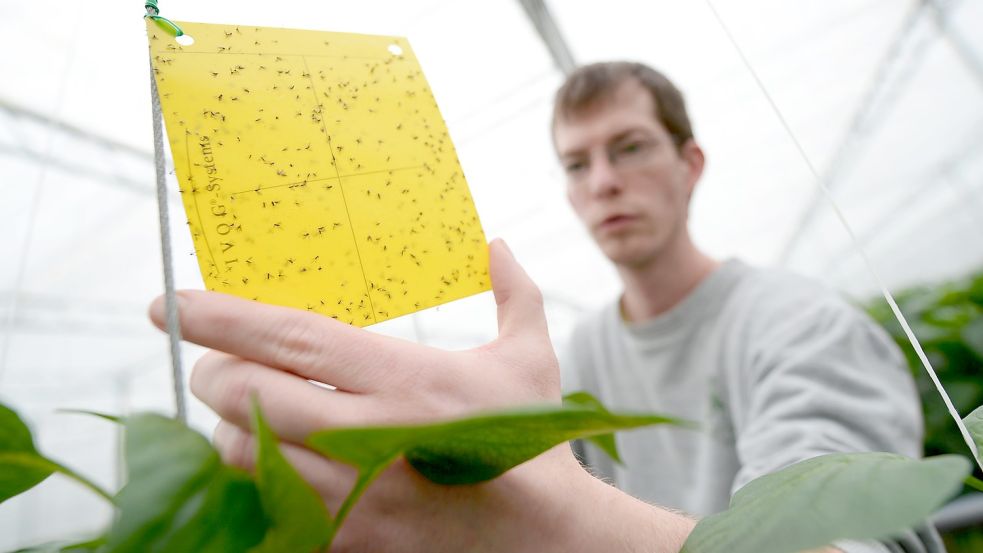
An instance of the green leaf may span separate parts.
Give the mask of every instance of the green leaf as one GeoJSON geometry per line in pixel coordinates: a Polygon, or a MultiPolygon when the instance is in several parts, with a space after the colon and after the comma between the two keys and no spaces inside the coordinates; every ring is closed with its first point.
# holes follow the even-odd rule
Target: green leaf
{"type": "Polygon", "coordinates": [[[324,455],[355,466],[358,470],[358,479],[335,516],[331,539],[364,491],[381,472],[401,455],[422,475],[434,482],[448,485],[477,483],[489,480],[559,444],[575,439],[609,434],[617,430],[663,423],[688,424],[668,417],[649,414],[620,414],[608,412],[596,400],[592,402],[581,396],[563,405],[550,405],[483,414],[442,423],[384,427],[368,427],[326,430],[314,433],[306,441],[308,446],[324,455]]]}
{"type": "Polygon", "coordinates": [[[261,541],[266,525],[255,484],[244,474],[221,464],[218,454],[205,438],[178,421],[155,414],[139,414],[124,418],[125,442],[128,482],[118,495],[119,518],[109,533],[107,547],[108,552],[151,551],[171,552],[204,551],[224,552],[245,551],[261,541]]]}
{"type": "Polygon", "coordinates": [[[983,406],[979,406],[962,420],[973,439],[978,451],[978,457],[981,463],[983,463],[983,406]]]}
{"type": "Polygon", "coordinates": [[[42,456],[36,449],[29,429],[16,412],[0,403],[0,503],[25,491],[40,483],[57,470],[57,465],[42,456]]]}
{"type": "Polygon", "coordinates": [[[109,534],[108,547],[110,551],[138,551],[166,533],[180,507],[204,487],[220,466],[219,456],[205,438],[179,422],[159,415],[149,414],[138,414],[124,418],[125,436],[125,454],[128,482],[118,495],[117,502],[121,510],[120,517],[109,534]]]}
{"type": "Polygon", "coordinates": [[[338,429],[318,432],[308,437],[307,444],[324,455],[354,465],[362,471],[379,470],[402,454],[413,467],[430,480],[442,484],[472,484],[489,480],[561,443],[574,439],[607,434],[617,430],[663,423],[681,423],[668,417],[648,414],[616,414],[595,406],[569,403],[484,414],[443,423],[405,426],[338,429]]]}
{"type": "Polygon", "coordinates": [[[83,541],[84,542],[72,541],[54,542],[26,548],[20,549],[12,553],[94,553],[98,551],[101,546],[105,545],[105,536],[101,536],[96,538],[83,541]]]}
{"type": "Polygon", "coordinates": [[[250,476],[242,471],[228,466],[221,466],[214,474],[205,488],[197,492],[191,499],[184,503],[174,517],[174,523],[168,533],[153,544],[145,544],[147,550],[152,545],[155,551],[179,553],[184,552],[209,553],[246,552],[262,540],[267,528],[266,517],[263,511],[257,486],[250,476]]]}
{"type": "Polygon", "coordinates": [[[108,501],[112,502],[111,496],[99,486],[68,468],[40,454],[35,447],[30,430],[15,412],[0,403],[0,503],[33,487],[55,472],[59,472],[88,488],[108,501]]]}
{"type": "Polygon", "coordinates": [[[970,469],[969,462],[962,456],[947,455],[921,460],[885,453],[828,454],[804,461],[752,481],[734,495],[728,510],[701,520],[684,544],[682,553],[789,553],[821,547],[840,539],[860,540],[885,538],[924,521],[950,497],[958,491],[970,469]]]}
{"type": "Polygon", "coordinates": [[[976,317],[974,320],[962,328],[961,335],[966,346],[972,350],[979,358],[983,359],[983,317],[976,317]]]}
{"type": "Polygon", "coordinates": [[[262,543],[251,551],[255,553],[277,553],[288,551],[301,553],[318,550],[327,544],[332,534],[332,522],[323,501],[292,466],[279,449],[276,436],[272,432],[262,415],[258,402],[254,398],[252,408],[252,423],[257,442],[256,476],[260,496],[264,510],[268,513],[270,526],[262,543]]]}
{"type": "Polygon", "coordinates": [[[95,411],[80,409],[59,409],[58,412],[68,414],[78,414],[96,417],[118,424],[124,424],[124,417],[112,415],[95,411]]]}
{"type": "MultiPolygon", "coordinates": [[[[614,433],[610,433],[587,437],[586,440],[594,444],[610,457],[617,463],[622,464],[623,462],[618,451],[614,433]]],[[[596,397],[586,392],[580,391],[569,394],[562,399],[565,404],[578,405],[589,407],[605,412],[609,412],[596,397]]]]}

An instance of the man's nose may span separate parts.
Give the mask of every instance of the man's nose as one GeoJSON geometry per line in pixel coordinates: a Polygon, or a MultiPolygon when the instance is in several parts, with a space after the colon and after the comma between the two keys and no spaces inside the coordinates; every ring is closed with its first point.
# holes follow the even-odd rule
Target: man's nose
{"type": "Polygon", "coordinates": [[[590,163],[589,187],[592,196],[601,197],[611,196],[620,193],[623,188],[623,184],[622,177],[612,163],[607,155],[599,155],[590,163]]]}

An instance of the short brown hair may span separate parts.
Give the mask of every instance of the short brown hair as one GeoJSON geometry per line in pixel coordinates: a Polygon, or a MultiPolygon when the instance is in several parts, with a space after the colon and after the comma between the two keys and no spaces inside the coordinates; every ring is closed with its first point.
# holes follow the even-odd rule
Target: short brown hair
{"type": "Polygon", "coordinates": [[[656,119],[667,129],[678,149],[694,136],[682,93],[664,74],[646,65],[634,62],[615,61],[590,64],[578,68],[569,75],[562,86],[558,90],[555,97],[552,126],[554,130],[559,119],[574,115],[593,105],[600,100],[608,98],[622,84],[633,79],[649,91],[656,107],[656,119]]]}

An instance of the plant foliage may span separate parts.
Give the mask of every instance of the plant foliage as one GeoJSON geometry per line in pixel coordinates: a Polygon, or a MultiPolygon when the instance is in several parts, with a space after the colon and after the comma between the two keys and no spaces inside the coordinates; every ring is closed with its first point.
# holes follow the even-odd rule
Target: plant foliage
{"type": "MultiPolygon", "coordinates": [[[[103,535],[83,542],[45,545],[22,551],[98,553],[154,552],[233,552],[326,551],[351,508],[374,479],[400,456],[428,479],[443,485],[472,484],[490,480],[557,445],[577,438],[592,439],[617,458],[613,431],[657,424],[685,424],[662,415],[610,412],[589,394],[577,393],[560,405],[537,406],[486,413],[433,424],[323,430],[310,436],[307,443],[314,451],[357,467],[359,478],[333,520],[320,498],[290,464],[254,400],[252,422],[257,445],[253,475],[224,464],[207,439],[178,421],[152,413],[118,417],[96,414],[124,426],[127,483],[112,500],[119,512],[113,524],[103,535]]],[[[752,481],[735,495],[729,510],[700,521],[683,548],[688,553],[788,553],[824,545],[839,539],[884,538],[922,521],[957,490],[970,469],[963,457],[949,455],[918,461],[887,453],[831,454],[807,460],[752,481]]],[[[0,502],[32,488],[56,471],[65,472],[109,499],[108,494],[38,453],[28,428],[14,411],[0,404],[0,502]]],[[[966,420],[980,441],[983,410],[978,410],[966,420]]]]}
{"type": "MultiPolygon", "coordinates": [[[[147,413],[121,417],[89,413],[124,425],[127,483],[112,500],[119,512],[113,524],[103,535],[80,543],[48,544],[23,551],[64,551],[110,553],[141,552],[239,552],[320,551],[326,549],[346,515],[368,485],[385,468],[402,455],[425,476],[441,484],[468,483],[488,480],[564,441],[607,434],[620,429],[678,421],[658,415],[611,413],[589,396],[579,395],[563,405],[533,407],[479,415],[439,424],[341,429],[321,432],[310,437],[311,446],[359,469],[360,478],[333,520],[320,498],[291,466],[255,402],[252,417],[257,446],[254,475],[223,464],[218,453],[204,436],[173,419],[147,413]]],[[[5,491],[0,502],[32,488],[55,471],[72,473],[42,456],[34,446],[29,429],[15,412],[0,404],[0,490],[5,491]]]]}
{"type": "MultiPolygon", "coordinates": [[[[939,285],[915,287],[895,293],[895,298],[958,411],[964,414],[983,404],[983,271],[967,278],[939,285]]],[[[924,450],[927,456],[952,453],[969,456],[965,443],[935,387],[886,301],[878,299],[869,303],[868,312],[895,340],[906,356],[920,394],[924,412],[925,428],[924,450]]]]}
{"type": "Polygon", "coordinates": [[[729,509],[700,521],[684,545],[683,553],[789,553],[822,547],[840,539],[860,540],[886,538],[923,521],[960,489],[963,480],[970,470],[970,463],[961,456],[949,455],[917,460],[886,453],[828,454],[806,460],[752,481],[734,495],[729,509]]]}

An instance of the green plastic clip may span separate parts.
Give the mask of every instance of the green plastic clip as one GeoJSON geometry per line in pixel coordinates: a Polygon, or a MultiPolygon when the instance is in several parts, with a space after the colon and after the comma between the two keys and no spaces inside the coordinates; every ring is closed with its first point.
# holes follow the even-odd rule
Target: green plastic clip
{"type": "Polygon", "coordinates": [[[145,0],[145,8],[147,13],[144,17],[152,19],[157,25],[170,34],[175,37],[179,37],[184,35],[184,33],[178,25],[166,18],[159,15],[159,9],[157,4],[157,0],[145,0]]]}

